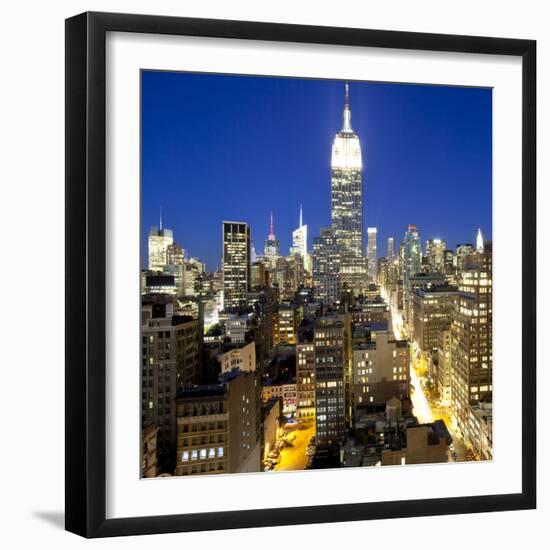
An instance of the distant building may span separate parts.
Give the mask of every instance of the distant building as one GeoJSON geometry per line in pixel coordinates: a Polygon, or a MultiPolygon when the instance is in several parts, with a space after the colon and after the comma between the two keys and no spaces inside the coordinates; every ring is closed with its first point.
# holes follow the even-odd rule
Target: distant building
{"type": "Polygon", "coordinates": [[[280,246],[279,241],[275,238],[273,219],[273,215],[274,214],[270,213],[270,232],[268,237],[265,241],[264,248],[264,255],[268,260],[270,262],[270,266],[273,267],[273,263],[280,255],[280,246]]]}
{"type": "Polygon", "coordinates": [[[366,254],[367,258],[367,273],[369,282],[373,283],[377,283],[377,227],[368,227],[367,232],[368,237],[366,254]]]}
{"type": "Polygon", "coordinates": [[[151,227],[148,238],[148,269],[151,271],[162,271],[167,263],[167,255],[168,247],[173,244],[174,240],[173,235],[173,231],[169,229],[163,229],[162,224],[162,218],[161,216],[159,227],[151,227]]]}
{"type": "Polygon", "coordinates": [[[457,245],[455,258],[456,266],[457,271],[461,271],[463,269],[464,263],[466,257],[471,255],[475,252],[474,248],[472,244],[467,243],[465,244],[461,244],[457,245]]]}
{"type": "Polygon", "coordinates": [[[266,267],[264,263],[260,261],[255,261],[251,266],[251,288],[254,290],[264,289],[267,285],[267,272],[266,267]]]}
{"type": "Polygon", "coordinates": [[[177,432],[176,475],[203,475],[219,473],[234,473],[259,472],[261,468],[261,451],[260,447],[261,435],[260,406],[258,400],[258,381],[255,373],[234,371],[225,377],[221,383],[216,385],[198,386],[184,389],[179,392],[176,399],[177,423],[177,432]]]}
{"type": "Polygon", "coordinates": [[[292,236],[292,240],[293,242],[291,250],[291,254],[299,254],[301,258],[303,265],[303,270],[308,270],[308,255],[307,248],[308,226],[303,224],[302,210],[302,206],[300,205],[299,227],[293,231],[292,236]]]}
{"type": "Polygon", "coordinates": [[[393,261],[395,258],[394,239],[393,237],[389,237],[387,241],[387,257],[388,261],[393,261]]]}
{"type": "Polygon", "coordinates": [[[145,275],[145,287],[144,292],[148,294],[153,294],[176,295],[177,291],[175,279],[174,275],[164,274],[157,272],[152,272],[145,275]]]}
{"type": "Polygon", "coordinates": [[[409,225],[400,250],[402,258],[403,281],[404,293],[403,297],[405,318],[409,321],[410,312],[409,311],[410,291],[409,284],[410,278],[421,272],[421,266],[422,256],[420,238],[419,232],[416,225],[409,225]]]}
{"type": "Polygon", "coordinates": [[[315,237],[313,241],[312,271],[315,298],[320,302],[327,305],[331,305],[337,302],[339,298],[339,283],[338,279],[339,267],[339,258],[337,245],[334,232],[331,228],[321,228],[319,237],[315,237]]]}
{"type": "Polygon", "coordinates": [[[441,239],[437,238],[426,241],[426,252],[425,256],[430,272],[445,273],[445,260],[446,242],[441,239]]]}
{"type": "Polygon", "coordinates": [[[224,299],[223,304],[224,310],[231,311],[246,307],[247,303],[247,294],[250,290],[251,278],[251,240],[250,229],[247,223],[223,221],[223,287],[224,299]]]}

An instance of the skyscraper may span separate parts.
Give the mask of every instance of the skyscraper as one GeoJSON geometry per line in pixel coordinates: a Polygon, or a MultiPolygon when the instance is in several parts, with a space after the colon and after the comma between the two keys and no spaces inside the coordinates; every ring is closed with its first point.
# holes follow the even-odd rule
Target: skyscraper
{"type": "Polygon", "coordinates": [[[409,284],[410,278],[420,272],[422,256],[420,238],[416,225],[409,225],[402,244],[403,278],[403,294],[404,310],[407,321],[412,320],[409,309],[410,295],[410,291],[409,284]]]}
{"type": "Polygon", "coordinates": [[[270,216],[270,232],[268,236],[264,243],[264,255],[271,261],[275,259],[279,256],[280,252],[280,247],[279,242],[276,238],[274,232],[273,214],[271,211],[270,216]]]}
{"type": "Polygon", "coordinates": [[[476,238],[476,252],[480,254],[484,253],[484,245],[482,233],[480,228],[478,228],[478,230],[476,238]]]}
{"type": "Polygon", "coordinates": [[[148,238],[148,269],[152,271],[162,271],[167,263],[167,250],[169,246],[173,244],[174,240],[173,235],[173,231],[169,229],[163,229],[162,222],[162,216],[161,214],[160,219],[159,227],[153,226],[150,230],[148,238]]]}
{"type": "Polygon", "coordinates": [[[351,342],[349,315],[320,317],[316,321],[314,331],[315,381],[316,433],[316,442],[318,447],[338,443],[345,432],[347,424],[348,410],[351,404],[346,399],[350,386],[351,342]]]}
{"type": "Polygon", "coordinates": [[[301,254],[302,262],[305,270],[307,266],[307,225],[303,225],[302,206],[300,205],[299,227],[293,231],[292,235],[293,245],[291,249],[291,254],[301,254]]]}
{"type": "Polygon", "coordinates": [[[394,239],[393,237],[389,237],[387,243],[387,254],[388,262],[393,261],[395,257],[394,244],[394,239]]]}
{"type": "Polygon", "coordinates": [[[370,283],[376,283],[377,279],[377,227],[369,227],[367,230],[368,237],[367,244],[367,266],[368,278],[370,283]]]}
{"type": "Polygon", "coordinates": [[[362,159],[360,142],[351,125],[351,113],[349,97],[349,87],[346,82],[346,90],[342,130],[336,134],[332,148],[331,171],[331,222],[338,248],[340,259],[339,279],[341,286],[345,285],[351,290],[355,292],[365,285],[366,274],[365,261],[363,255],[363,218],[362,159]]]}
{"type": "Polygon", "coordinates": [[[480,436],[476,426],[475,416],[473,408],[480,403],[492,403],[493,360],[492,347],[492,248],[489,242],[482,253],[468,255],[465,259],[463,268],[459,275],[459,292],[451,326],[451,352],[452,370],[451,395],[453,410],[458,426],[475,447],[479,447],[478,440],[480,436]]]}
{"type": "Polygon", "coordinates": [[[339,270],[339,259],[336,241],[332,228],[321,228],[319,237],[315,237],[313,241],[312,270],[314,289],[316,299],[327,305],[333,304],[338,300],[339,292],[338,276],[339,270]]]}
{"type": "Polygon", "coordinates": [[[431,272],[435,272],[444,273],[445,271],[444,267],[445,259],[446,242],[438,238],[433,239],[426,240],[426,258],[431,272]]]}
{"type": "Polygon", "coordinates": [[[223,221],[223,291],[224,295],[223,306],[227,311],[245,307],[247,302],[247,293],[250,289],[251,277],[251,245],[250,229],[247,223],[239,222],[223,221]]]}

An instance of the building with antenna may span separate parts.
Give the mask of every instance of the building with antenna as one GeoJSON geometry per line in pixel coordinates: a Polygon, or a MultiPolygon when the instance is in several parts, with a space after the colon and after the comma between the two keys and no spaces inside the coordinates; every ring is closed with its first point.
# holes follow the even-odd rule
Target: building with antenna
{"type": "Polygon", "coordinates": [[[349,94],[349,86],[346,82],[346,89],[342,129],[335,136],[332,148],[331,169],[331,223],[339,254],[339,281],[341,289],[345,288],[354,293],[359,293],[361,288],[366,285],[366,263],[363,254],[363,202],[362,171],[363,167],[360,142],[351,125],[351,112],[349,94]]]}
{"type": "Polygon", "coordinates": [[[278,240],[276,239],[274,231],[273,213],[271,211],[270,216],[270,231],[268,237],[264,243],[264,255],[271,261],[280,256],[280,245],[278,240]]]}
{"type": "Polygon", "coordinates": [[[300,254],[302,258],[304,269],[307,269],[308,264],[307,257],[307,235],[308,229],[307,225],[303,225],[303,218],[302,205],[300,205],[299,226],[292,234],[292,238],[293,244],[290,251],[291,254],[300,254]]]}
{"type": "Polygon", "coordinates": [[[174,240],[172,229],[164,229],[162,219],[162,211],[160,211],[159,223],[158,227],[154,226],[150,228],[148,239],[148,269],[151,271],[163,271],[163,270],[167,263],[167,255],[168,247],[173,244],[174,240]]]}

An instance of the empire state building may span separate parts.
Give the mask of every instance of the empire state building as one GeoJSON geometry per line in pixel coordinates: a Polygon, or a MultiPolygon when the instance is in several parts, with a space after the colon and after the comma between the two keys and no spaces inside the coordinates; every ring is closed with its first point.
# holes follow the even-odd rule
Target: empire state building
{"type": "Polygon", "coordinates": [[[338,279],[341,292],[346,287],[355,294],[359,293],[366,283],[366,263],[363,254],[363,214],[362,159],[360,143],[357,135],[353,130],[351,124],[351,111],[349,97],[349,87],[346,82],[346,90],[342,130],[336,134],[332,148],[331,171],[331,223],[339,254],[339,272],[338,279]]]}

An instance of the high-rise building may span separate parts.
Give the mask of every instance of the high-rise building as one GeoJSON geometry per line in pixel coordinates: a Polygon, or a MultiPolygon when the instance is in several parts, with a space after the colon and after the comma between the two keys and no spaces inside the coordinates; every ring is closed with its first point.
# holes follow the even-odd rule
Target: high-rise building
{"type": "Polygon", "coordinates": [[[438,347],[439,339],[439,332],[443,330],[448,330],[452,321],[452,316],[454,312],[458,295],[458,288],[448,285],[435,285],[429,288],[416,288],[412,293],[414,338],[420,349],[425,352],[430,352],[438,347]]]}
{"type": "Polygon", "coordinates": [[[280,247],[279,242],[276,238],[274,232],[273,214],[271,211],[270,216],[270,232],[267,238],[264,243],[264,254],[269,260],[271,264],[275,259],[279,257],[280,253],[280,247]]]}
{"type": "Polygon", "coordinates": [[[251,278],[250,233],[250,229],[247,223],[239,222],[223,221],[223,287],[224,297],[223,304],[224,310],[228,311],[246,307],[247,303],[247,293],[250,289],[251,278]]]}
{"type": "Polygon", "coordinates": [[[195,383],[199,373],[200,363],[200,338],[202,334],[198,320],[181,316],[171,316],[169,308],[145,304],[142,308],[142,324],[141,329],[142,347],[141,381],[142,389],[142,427],[154,424],[157,428],[157,447],[162,468],[166,466],[166,457],[173,454],[175,446],[175,418],[174,399],[178,387],[195,383]]]}
{"type": "Polygon", "coordinates": [[[389,237],[387,241],[387,256],[388,262],[394,260],[395,258],[394,242],[394,238],[393,237],[389,237]]]}
{"type": "Polygon", "coordinates": [[[280,304],[278,310],[278,344],[293,345],[296,343],[296,333],[298,321],[298,310],[294,305],[284,304],[280,304]]]}
{"type": "Polygon", "coordinates": [[[340,258],[340,267],[338,276],[341,288],[345,286],[354,293],[359,293],[361,288],[366,282],[366,267],[363,252],[363,210],[362,163],[361,148],[358,136],[353,130],[351,124],[351,113],[349,97],[349,87],[346,82],[346,91],[344,107],[343,127],[335,136],[332,148],[331,171],[331,223],[337,245],[340,258]]]}
{"type": "Polygon", "coordinates": [[[319,301],[327,305],[334,304],[339,298],[339,286],[338,282],[339,264],[339,258],[335,235],[332,228],[322,228],[320,231],[320,236],[314,238],[313,243],[312,265],[314,290],[315,298],[319,301]]]}
{"type": "Polygon", "coordinates": [[[296,373],[297,395],[297,418],[313,418],[315,414],[315,357],[312,327],[300,327],[298,331],[298,340],[296,346],[296,373]]]}
{"type": "Polygon", "coordinates": [[[492,248],[489,242],[484,247],[484,252],[466,256],[459,280],[459,293],[451,327],[451,339],[452,379],[451,396],[454,414],[458,425],[466,437],[476,444],[475,415],[471,408],[481,402],[492,403],[492,364],[492,248]]]}
{"type": "Polygon", "coordinates": [[[173,232],[171,229],[164,229],[162,225],[162,215],[160,219],[159,227],[153,226],[150,230],[148,238],[148,269],[151,271],[162,271],[168,262],[167,254],[169,246],[174,243],[173,232]]]}
{"type": "Polygon", "coordinates": [[[456,248],[455,263],[456,261],[456,268],[459,273],[462,270],[464,263],[466,257],[470,255],[474,254],[474,249],[473,245],[469,243],[463,244],[458,244],[456,248]]]}
{"type": "Polygon", "coordinates": [[[347,399],[350,386],[351,364],[351,347],[350,320],[348,315],[337,316],[333,315],[317,319],[314,330],[315,378],[315,396],[316,438],[317,446],[333,445],[339,443],[346,430],[350,416],[350,403],[347,399]]]}
{"type": "Polygon", "coordinates": [[[438,238],[433,239],[426,240],[426,259],[429,269],[429,271],[443,273],[445,272],[445,258],[446,242],[438,238]]]}
{"type": "Polygon", "coordinates": [[[307,266],[308,262],[307,259],[307,235],[308,229],[307,224],[303,225],[302,206],[300,205],[299,227],[293,231],[292,236],[293,244],[291,250],[291,254],[300,254],[303,263],[303,267],[307,270],[307,266]]]}
{"type": "Polygon", "coordinates": [[[402,257],[403,281],[403,293],[404,311],[407,322],[409,319],[409,303],[410,299],[409,290],[409,279],[421,271],[421,263],[422,257],[420,237],[417,227],[413,224],[409,225],[403,241],[401,249],[402,257]]]}
{"type": "Polygon", "coordinates": [[[368,279],[370,283],[377,283],[377,227],[368,227],[367,232],[368,237],[367,244],[367,265],[368,279]]]}

